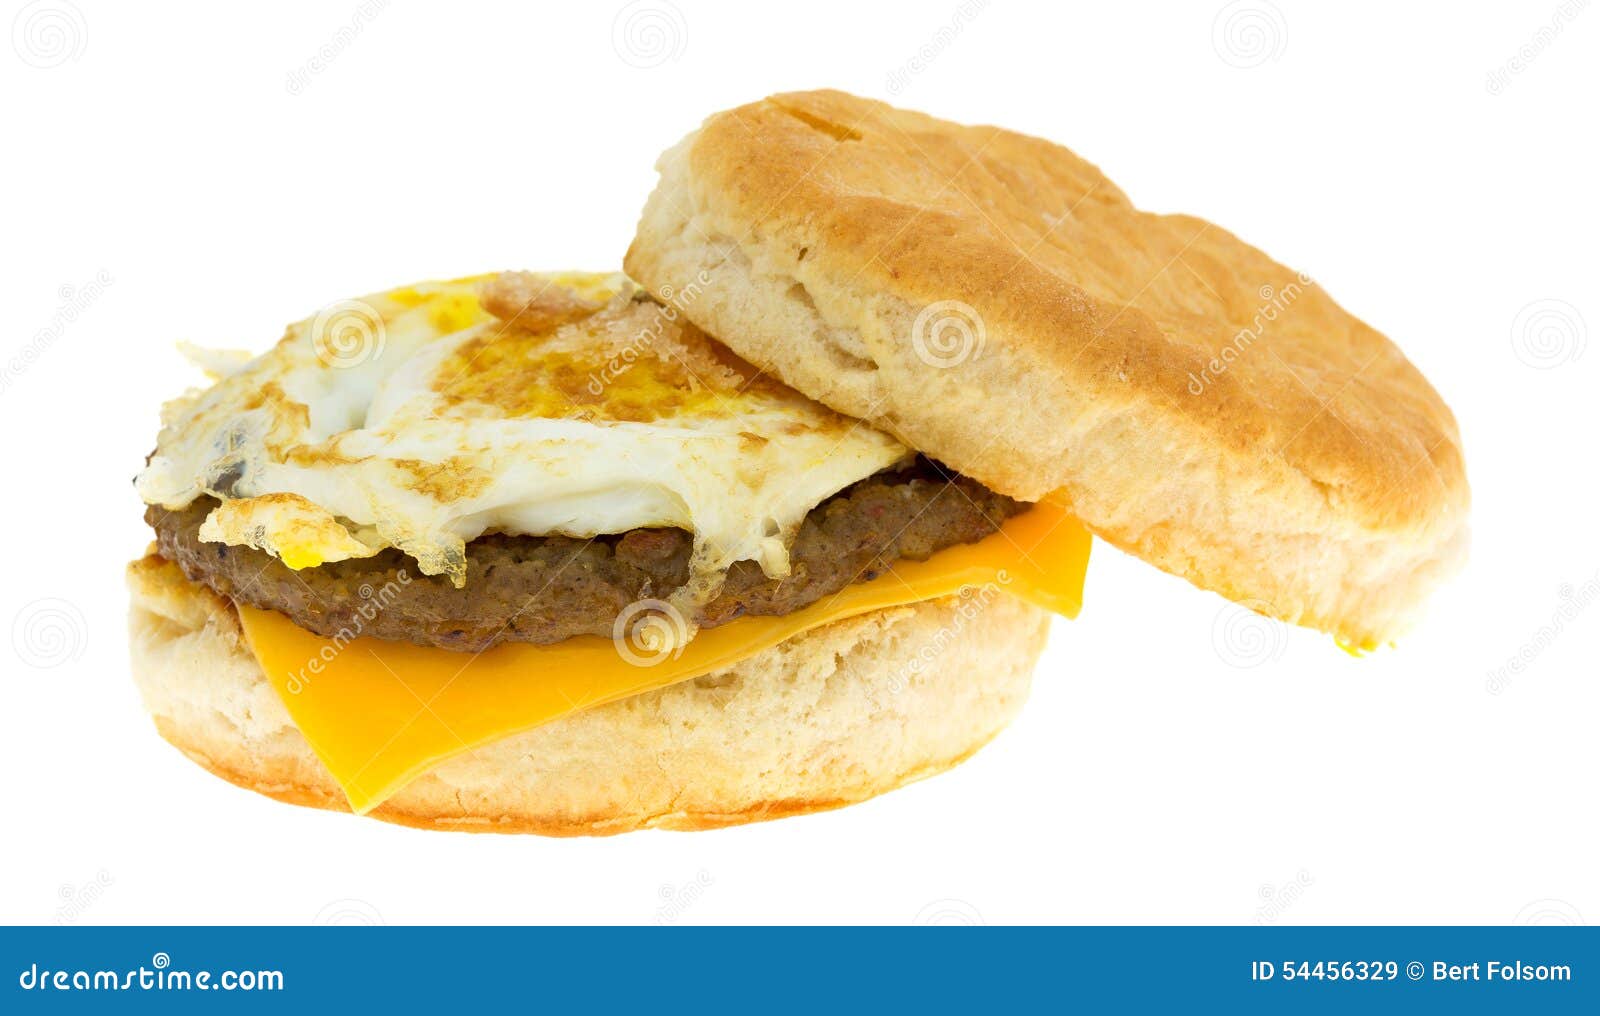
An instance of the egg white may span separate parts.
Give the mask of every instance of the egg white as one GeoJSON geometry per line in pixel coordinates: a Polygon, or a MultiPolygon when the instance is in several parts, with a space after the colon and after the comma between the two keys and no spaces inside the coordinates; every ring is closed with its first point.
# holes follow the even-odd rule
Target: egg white
{"type": "MultiPolygon", "coordinates": [[[[540,277],[601,309],[553,330],[548,341],[487,313],[477,299],[483,278],[421,284],[338,304],[292,326],[275,348],[242,366],[230,357],[212,358],[229,372],[210,388],[168,405],[156,452],[135,483],[145,502],[178,510],[205,493],[224,500],[202,529],[201,538],[262,549],[298,568],[400,548],[424,573],[469,583],[464,545],[486,532],[590,537],[644,527],[678,527],[694,534],[694,572],[712,575],[741,560],[756,560],[770,577],[788,574],[787,543],[812,507],[852,483],[892,465],[909,452],[892,438],[768,381],[739,386],[698,383],[660,390],[683,401],[654,414],[638,371],[683,371],[649,341],[650,329],[677,328],[677,310],[642,300],[621,276],[565,274],[540,277]],[[584,386],[604,394],[568,407],[539,388],[546,342],[580,352],[588,341],[624,349],[584,386]],[[606,388],[645,392],[618,410],[606,388]],[[513,401],[472,396],[478,381],[513,401]],[[524,395],[535,397],[535,413],[514,404],[524,395]],[[466,382],[465,398],[450,384],[466,382]]],[[[690,329],[684,341],[706,342],[690,329]]]]}

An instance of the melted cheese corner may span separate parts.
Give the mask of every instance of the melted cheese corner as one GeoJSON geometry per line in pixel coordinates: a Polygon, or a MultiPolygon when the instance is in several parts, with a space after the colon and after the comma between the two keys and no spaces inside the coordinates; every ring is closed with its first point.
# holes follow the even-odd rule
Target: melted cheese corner
{"type": "Polygon", "coordinates": [[[744,618],[700,633],[683,648],[645,667],[610,640],[586,635],[546,646],[510,642],[478,655],[370,638],[326,639],[298,627],[283,615],[239,604],[238,610],[248,644],[303,735],[345,792],[354,811],[365,814],[443,760],[582,710],[687,680],[733,664],[811,628],[867,612],[932,599],[989,584],[1064,616],[1077,616],[1091,540],[1083,525],[1061,508],[1045,501],[1006,522],[999,532],[977,543],[949,548],[922,562],[899,561],[878,578],[849,586],[836,595],[784,616],[744,618]]]}

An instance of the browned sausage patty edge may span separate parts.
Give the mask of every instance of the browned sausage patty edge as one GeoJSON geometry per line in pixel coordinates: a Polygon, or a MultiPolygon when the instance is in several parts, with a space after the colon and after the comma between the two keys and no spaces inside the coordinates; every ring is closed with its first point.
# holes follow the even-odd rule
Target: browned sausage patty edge
{"type": "MultiPolygon", "coordinates": [[[[663,599],[688,580],[691,536],[677,529],[643,529],[586,540],[557,536],[486,535],[467,544],[468,582],[459,590],[443,577],[418,575],[413,562],[397,550],[295,571],[264,551],[199,541],[198,529],[217,501],[206,496],[177,512],[149,506],[145,519],[156,531],[159,554],[179,565],[187,577],[237,601],[283,613],[300,626],[324,637],[363,635],[473,653],[510,640],[545,645],[583,634],[611,637],[617,618],[631,605],[646,599],[663,599]]],[[[705,607],[699,625],[711,628],[746,615],[784,615],[856,583],[874,578],[896,559],[921,560],[946,547],[974,542],[993,533],[1003,521],[1029,507],[921,459],[911,467],[866,478],[820,504],[808,514],[791,549],[792,575],[782,580],[768,579],[754,562],[736,563],[719,595],[705,607]]]]}

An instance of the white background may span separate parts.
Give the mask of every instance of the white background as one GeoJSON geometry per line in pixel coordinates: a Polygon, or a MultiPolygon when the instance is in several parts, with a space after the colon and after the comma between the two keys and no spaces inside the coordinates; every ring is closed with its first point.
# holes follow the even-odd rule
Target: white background
{"type": "Polygon", "coordinates": [[[4,476],[0,507],[0,759],[8,833],[0,850],[0,918],[19,921],[144,922],[652,922],[676,892],[680,921],[1483,922],[1600,920],[1600,602],[1563,617],[1563,598],[1600,579],[1596,494],[1600,318],[1594,97],[1600,94],[1600,13],[1539,3],[1488,7],[1204,2],[1149,9],[1013,2],[882,4],[504,4],[274,4],[249,14],[211,3],[168,6],[48,0],[22,9],[0,49],[4,476]],[[1457,410],[1475,494],[1469,570],[1433,599],[1428,622],[1396,649],[1356,661],[1313,633],[1245,619],[1223,601],[1100,545],[1080,620],[1057,623],[1025,715],[988,748],[954,772],[840,812],[712,833],[573,840],[432,834],[279,804],[230,787],[191,764],[153,732],[128,675],[121,568],[149,539],[130,480],[154,442],[158,403],[201,379],[173,350],[177,340],[260,350],[321,304],[414,280],[504,268],[616,268],[649,188],[654,157],[709,113],[777,91],[829,84],[957,120],[998,123],[1058,140],[1097,163],[1143,207],[1211,218],[1314,277],[1345,305],[1396,339],[1457,410]],[[1490,674],[1518,655],[1531,662],[1490,693],[1490,674]]]}

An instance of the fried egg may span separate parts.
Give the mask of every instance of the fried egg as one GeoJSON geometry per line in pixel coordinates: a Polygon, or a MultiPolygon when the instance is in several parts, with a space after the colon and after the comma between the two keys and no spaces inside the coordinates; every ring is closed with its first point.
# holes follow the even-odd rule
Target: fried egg
{"type": "Polygon", "coordinates": [[[176,510],[205,494],[221,500],[200,529],[202,540],[263,549],[295,570],[398,548],[426,575],[446,575],[458,588],[470,581],[464,544],[487,532],[586,538],[644,527],[676,527],[694,534],[691,571],[704,586],[738,560],[755,560],[770,578],[789,574],[788,547],[808,511],[831,494],[904,458],[909,451],[890,436],[815,403],[738,359],[685,320],[680,303],[657,304],[621,275],[509,273],[414,285],[332,305],[296,324],[264,355],[190,351],[217,383],[166,405],[157,448],[135,484],[144,502],[176,510]]]}

